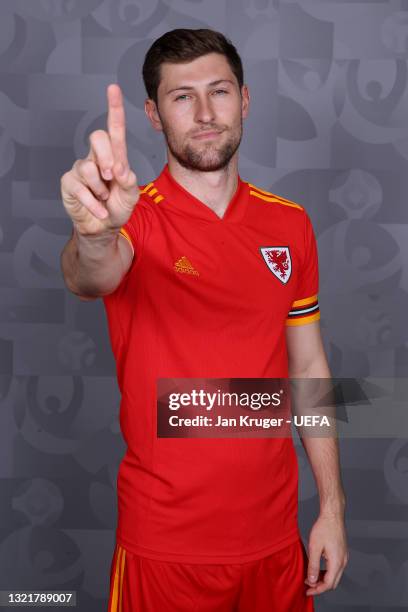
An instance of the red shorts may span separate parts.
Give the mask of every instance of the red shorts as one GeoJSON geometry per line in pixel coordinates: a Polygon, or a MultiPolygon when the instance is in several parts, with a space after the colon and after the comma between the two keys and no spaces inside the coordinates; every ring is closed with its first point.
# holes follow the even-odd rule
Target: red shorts
{"type": "Polygon", "coordinates": [[[304,594],[309,587],[304,583],[307,573],[307,555],[303,542],[300,540],[264,558],[252,562],[229,564],[191,564],[157,561],[131,553],[117,543],[113,556],[110,575],[110,592],[108,612],[295,612],[314,612],[313,597],[304,594]]]}

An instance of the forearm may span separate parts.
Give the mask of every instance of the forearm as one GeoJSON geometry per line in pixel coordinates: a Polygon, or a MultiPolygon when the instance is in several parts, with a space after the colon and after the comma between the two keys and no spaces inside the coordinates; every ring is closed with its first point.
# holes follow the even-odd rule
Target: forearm
{"type": "Polygon", "coordinates": [[[339,455],[338,441],[337,437],[308,437],[302,436],[301,440],[309,461],[315,479],[320,501],[320,514],[338,514],[343,515],[345,508],[345,495],[341,477],[339,455]]]}
{"type": "MultiPolygon", "coordinates": [[[[325,431],[319,435],[319,425],[315,426],[310,433],[307,427],[298,427],[299,434],[314,476],[320,499],[320,513],[325,514],[339,514],[343,515],[345,507],[345,495],[341,477],[339,446],[336,427],[336,409],[333,405],[326,408],[318,408],[319,414],[327,416],[330,422],[330,428],[325,436],[325,431]]],[[[307,370],[297,374],[291,373],[291,377],[298,378],[331,379],[331,375],[324,352],[322,350],[307,370]]],[[[298,401],[301,409],[310,404],[307,394],[311,387],[306,384],[300,387],[298,401]],[[302,391],[305,395],[302,401],[302,391]]],[[[332,388],[331,381],[326,388],[323,380],[322,382],[323,396],[331,395],[326,392],[332,388]]]]}
{"type": "Polygon", "coordinates": [[[84,236],[75,231],[65,246],[61,254],[61,267],[64,279],[68,289],[75,294],[85,296],[99,296],[107,294],[114,290],[123,275],[124,267],[118,246],[118,232],[110,232],[100,236],[84,236]]]}

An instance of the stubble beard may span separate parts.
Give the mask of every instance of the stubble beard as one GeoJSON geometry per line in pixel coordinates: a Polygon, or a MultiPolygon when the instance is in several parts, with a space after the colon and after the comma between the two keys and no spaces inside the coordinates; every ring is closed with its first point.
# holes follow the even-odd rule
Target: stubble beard
{"type": "MultiPolygon", "coordinates": [[[[242,137],[242,118],[237,128],[224,128],[230,133],[223,143],[218,145],[213,141],[197,140],[197,145],[193,146],[190,139],[185,143],[179,143],[171,127],[162,120],[163,132],[168,148],[180,165],[189,170],[204,172],[212,172],[220,170],[226,167],[237,150],[240,144],[242,137]]],[[[206,129],[211,132],[211,127],[206,129]]]]}

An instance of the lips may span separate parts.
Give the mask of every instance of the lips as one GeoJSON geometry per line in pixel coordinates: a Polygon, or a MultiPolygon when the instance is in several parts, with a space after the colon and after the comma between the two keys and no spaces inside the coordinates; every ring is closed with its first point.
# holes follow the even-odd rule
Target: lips
{"type": "Polygon", "coordinates": [[[193,138],[204,139],[208,137],[213,137],[218,135],[222,132],[218,131],[206,131],[204,132],[200,132],[197,134],[193,136],[193,138]]]}

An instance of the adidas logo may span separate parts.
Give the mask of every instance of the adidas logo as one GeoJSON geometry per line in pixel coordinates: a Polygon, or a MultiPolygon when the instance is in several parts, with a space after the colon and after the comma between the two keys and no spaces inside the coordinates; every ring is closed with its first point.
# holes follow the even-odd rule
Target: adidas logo
{"type": "Polygon", "coordinates": [[[195,270],[190,261],[184,256],[182,256],[179,260],[175,262],[174,267],[175,271],[178,272],[190,274],[194,275],[199,276],[199,271],[195,270]]]}

